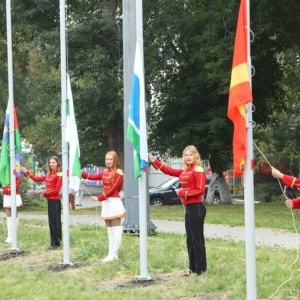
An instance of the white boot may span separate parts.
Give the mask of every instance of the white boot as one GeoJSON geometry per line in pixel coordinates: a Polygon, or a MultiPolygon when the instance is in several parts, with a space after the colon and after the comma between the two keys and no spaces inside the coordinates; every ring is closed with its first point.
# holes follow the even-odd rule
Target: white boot
{"type": "Polygon", "coordinates": [[[114,236],[114,242],[112,252],[112,254],[115,260],[116,259],[118,258],[118,251],[121,245],[123,230],[123,226],[114,226],[116,227],[111,227],[113,228],[114,236]]]}
{"type": "Polygon", "coordinates": [[[8,217],[6,218],[7,222],[7,237],[5,241],[3,242],[10,243],[12,242],[12,238],[11,225],[11,217],[8,217]]]}
{"type": "MultiPolygon", "coordinates": [[[[4,242],[8,243],[12,243],[12,226],[11,217],[7,217],[7,237],[5,241],[4,242]]],[[[16,220],[16,224],[17,228],[16,229],[18,230],[19,219],[17,216],[16,220]]]]}
{"type": "Polygon", "coordinates": [[[108,238],[109,246],[109,251],[107,257],[106,257],[100,261],[105,262],[113,260],[112,251],[113,251],[114,237],[113,227],[107,227],[108,238]]]}

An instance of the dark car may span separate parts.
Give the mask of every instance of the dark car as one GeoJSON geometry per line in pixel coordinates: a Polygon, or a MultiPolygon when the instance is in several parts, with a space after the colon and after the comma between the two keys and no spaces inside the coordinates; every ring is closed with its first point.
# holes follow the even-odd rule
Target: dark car
{"type": "MultiPolygon", "coordinates": [[[[170,178],[165,182],[160,185],[160,186],[152,188],[149,189],[149,200],[151,205],[161,206],[162,205],[172,205],[181,204],[181,201],[174,189],[181,188],[181,186],[178,178],[170,178]]],[[[212,204],[219,204],[220,202],[220,195],[217,186],[215,186],[215,189],[214,196],[212,204]]],[[[206,181],[206,187],[205,192],[204,199],[206,199],[208,188],[211,178],[212,177],[208,177],[206,181]]]]}

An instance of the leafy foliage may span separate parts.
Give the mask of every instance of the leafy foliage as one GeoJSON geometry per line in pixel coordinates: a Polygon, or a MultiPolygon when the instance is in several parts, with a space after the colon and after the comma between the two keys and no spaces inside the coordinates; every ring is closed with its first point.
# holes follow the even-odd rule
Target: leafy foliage
{"type": "MultiPolygon", "coordinates": [[[[200,151],[202,158],[209,159],[214,172],[221,173],[232,164],[232,124],[226,117],[233,48],[239,1],[204,0],[153,0],[143,2],[145,62],[148,108],[149,143],[151,150],[174,156],[181,156],[182,149],[188,144],[194,144],[200,151]]],[[[67,29],[68,69],[71,79],[81,150],[82,163],[100,164],[106,151],[114,148],[123,159],[123,135],[122,45],[120,10],[119,1],[71,0],[67,2],[67,29]]],[[[252,115],[255,122],[254,136],[257,143],[278,161],[285,160],[290,170],[295,169],[298,158],[295,151],[291,154],[290,148],[300,152],[298,143],[299,71],[299,24],[300,6],[298,0],[283,1],[279,0],[253,0],[250,4],[250,18],[254,39],[251,45],[251,57],[255,72],[252,82],[255,110],[252,115]]],[[[61,142],[60,121],[61,115],[59,2],[20,0],[12,3],[14,86],[14,96],[18,111],[22,135],[32,144],[41,161],[52,152],[59,153],[61,142]]],[[[8,94],[5,4],[0,4],[0,104],[6,108],[8,94]]],[[[0,113],[0,118],[4,120],[4,109],[0,113]]]]}
{"type": "MultiPolygon", "coordinates": [[[[180,157],[183,148],[188,144],[194,144],[200,151],[203,158],[209,158],[214,171],[220,173],[230,166],[231,154],[232,125],[226,118],[233,45],[234,40],[238,5],[237,1],[196,1],[178,1],[158,0],[147,3],[145,22],[145,57],[149,57],[146,64],[148,78],[152,93],[149,112],[151,136],[151,149],[180,157]]],[[[252,63],[255,69],[255,75],[253,79],[253,91],[255,110],[253,117],[256,123],[262,125],[272,122],[272,113],[278,111],[284,106],[280,82],[283,75],[277,54],[292,45],[291,41],[283,45],[280,39],[286,37],[286,31],[293,26],[291,22],[284,22],[285,29],[281,28],[279,32],[273,29],[274,24],[278,29],[277,15],[274,9],[270,13],[266,8],[270,1],[254,1],[251,5],[251,29],[255,34],[255,38],[252,44],[252,63]]],[[[282,1],[275,1],[275,7],[283,6],[283,10],[289,11],[293,17],[298,18],[282,1]]]]}
{"type": "MultiPolygon", "coordinates": [[[[102,159],[99,163],[99,153],[102,157],[107,150],[114,149],[123,157],[123,139],[122,96],[121,92],[122,82],[120,74],[120,54],[119,29],[115,18],[117,2],[70,0],[67,7],[68,69],[71,78],[73,95],[81,148],[82,163],[103,164],[102,159]]],[[[19,1],[12,6],[13,19],[14,59],[14,82],[16,103],[20,111],[19,116],[22,133],[33,146],[40,159],[44,159],[53,152],[57,154],[61,153],[61,114],[60,59],[59,2],[54,3],[47,1],[19,1]]],[[[7,82],[7,77],[3,76],[0,81],[7,82]]],[[[4,31],[0,41],[5,40],[4,31]]],[[[0,95],[5,90],[1,89],[0,95]]],[[[5,12],[1,10],[2,16],[5,12]]]]}

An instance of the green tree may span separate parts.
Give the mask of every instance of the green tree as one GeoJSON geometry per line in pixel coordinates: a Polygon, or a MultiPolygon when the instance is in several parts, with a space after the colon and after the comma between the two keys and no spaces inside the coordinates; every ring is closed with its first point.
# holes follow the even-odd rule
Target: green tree
{"type": "Polygon", "coordinates": [[[82,156],[89,159],[85,161],[96,164],[98,163],[104,163],[104,155],[107,150],[116,150],[122,160],[124,155],[123,144],[123,106],[121,62],[120,42],[119,29],[116,17],[116,1],[106,2],[101,7],[97,1],[91,6],[86,7],[85,4],[73,13],[72,20],[76,25],[71,27],[68,32],[69,66],[71,76],[74,81],[74,94],[75,98],[74,102],[79,113],[78,126],[80,129],[81,140],[85,143],[82,148],[82,156]],[[89,15],[90,11],[96,12],[89,15]]]}
{"type": "MultiPolygon", "coordinates": [[[[82,163],[104,164],[104,154],[107,150],[114,149],[123,157],[123,151],[122,86],[119,26],[116,16],[116,7],[117,1],[88,1],[70,0],[67,4],[67,26],[68,70],[70,74],[81,147],[82,163]]],[[[25,132],[28,141],[32,143],[36,152],[43,157],[47,156],[49,151],[55,151],[60,152],[61,138],[60,121],[61,111],[60,62],[59,2],[55,3],[47,1],[19,1],[12,4],[14,52],[14,72],[15,100],[20,109],[19,117],[21,129],[25,132]],[[44,130],[48,125],[51,135],[44,130]],[[43,147],[48,144],[51,138],[51,147],[43,147]],[[54,122],[52,126],[50,120],[54,122]]],[[[7,82],[7,75],[3,74],[0,81],[7,82]]],[[[6,32],[2,32],[0,41],[5,40],[6,32]]],[[[5,7],[1,7],[0,14],[5,15],[5,7]]],[[[0,54],[5,52],[1,47],[0,54]]]]}
{"type": "MultiPolygon", "coordinates": [[[[223,171],[230,167],[232,159],[232,125],[227,118],[228,93],[230,82],[230,75],[239,1],[177,1],[161,0],[147,2],[145,21],[145,57],[149,58],[146,62],[146,73],[149,86],[152,90],[149,116],[151,133],[150,144],[152,149],[175,156],[180,156],[183,148],[188,144],[193,144],[200,150],[202,157],[210,160],[213,171],[221,175],[223,171]]],[[[293,42],[282,44],[280,38],[286,38],[293,22],[284,22],[285,28],[277,32],[273,27],[276,22],[276,29],[281,24],[277,22],[274,8],[269,18],[270,11],[265,8],[271,4],[268,0],[262,2],[256,1],[251,2],[251,28],[255,35],[252,45],[252,63],[255,69],[255,75],[252,82],[255,111],[252,116],[257,124],[267,124],[272,122],[272,113],[284,106],[281,97],[282,87],[279,83],[282,78],[282,70],[278,61],[276,54],[291,46],[293,42]]],[[[279,1],[271,1],[274,6],[288,12],[288,5],[279,1]]],[[[293,13],[294,20],[298,17],[293,13]]],[[[294,5],[300,6],[294,1],[294,5]]]]}
{"type": "MultiPolygon", "coordinates": [[[[239,1],[203,0],[153,0],[144,2],[144,33],[145,61],[150,139],[149,144],[153,151],[179,157],[186,144],[194,144],[199,150],[203,159],[209,159],[213,171],[221,176],[223,171],[230,167],[232,159],[232,124],[227,118],[228,95],[234,42],[239,1]]],[[[71,79],[83,163],[100,164],[106,150],[115,149],[123,158],[123,119],[121,22],[117,16],[119,1],[71,0],[67,4],[68,69],[71,79]]],[[[299,95],[297,91],[299,76],[299,23],[300,7],[299,0],[284,2],[277,0],[252,0],[250,4],[251,29],[255,37],[251,45],[251,55],[255,73],[252,79],[253,94],[255,110],[253,116],[256,126],[254,130],[254,140],[263,145],[269,132],[272,140],[273,154],[282,148],[282,136],[289,136],[288,143],[284,143],[286,151],[293,146],[299,152],[297,141],[299,95]]],[[[14,54],[14,91],[22,135],[28,139],[42,158],[46,157],[49,151],[58,152],[61,144],[60,119],[61,96],[60,91],[59,2],[21,0],[12,3],[14,54]]],[[[0,7],[0,105],[7,106],[7,68],[5,7],[4,3],[0,7]]],[[[296,159],[286,155],[291,161],[291,168],[296,159]]],[[[0,115],[4,119],[4,110],[0,115]]]]}
{"type": "Polygon", "coordinates": [[[299,116],[300,112],[300,96],[299,87],[300,75],[299,46],[278,54],[277,58],[280,63],[283,76],[280,84],[283,91],[282,95],[283,105],[280,111],[276,111],[272,113],[272,121],[266,126],[257,126],[254,131],[259,150],[255,149],[256,156],[262,161],[269,160],[273,166],[281,168],[282,171],[286,173],[290,173],[298,176],[299,172],[300,148],[300,120],[299,116]]]}

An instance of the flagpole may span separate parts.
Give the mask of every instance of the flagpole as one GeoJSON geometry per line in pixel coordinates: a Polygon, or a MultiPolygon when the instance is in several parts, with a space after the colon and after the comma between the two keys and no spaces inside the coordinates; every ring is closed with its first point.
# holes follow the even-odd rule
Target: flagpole
{"type": "MultiPolygon", "coordinates": [[[[246,253],[246,266],[247,288],[247,300],[256,300],[257,295],[256,290],[256,265],[255,242],[255,223],[254,200],[254,188],[253,155],[253,151],[252,108],[252,102],[246,104],[246,131],[247,145],[245,167],[245,182],[244,186],[245,204],[244,211],[245,209],[245,231],[246,253]]],[[[252,88],[251,71],[251,60],[250,37],[250,0],[246,0],[247,14],[247,51],[248,55],[247,60],[250,85],[252,88]]]]}
{"type": "Polygon", "coordinates": [[[68,187],[68,179],[67,175],[68,165],[68,149],[66,141],[66,111],[67,89],[67,82],[66,59],[66,42],[65,9],[66,5],[65,0],[60,0],[60,24],[61,64],[61,119],[62,153],[62,169],[63,179],[62,183],[63,205],[63,265],[71,265],[70,258],[70,247],[69,224],[69,210],[68,187]]]}
{"type": "MultiPolygon", "coordinates": [[[[124,111],[124,171],[126,175],[124,179],[124,194],[126,214],[123,224],[123,231],[129,234],[137,235],[135,234],[139,232],[139,193],[138,180],[135,179],[134,172],[133,145],[128,139],[128,122],[131,92],[133,75],[132,72],[134,64],[136,45],[136,1],[128,0],[122,0],[123,39],[123,77],[124,103],[123,107],[124,111]]],[[[155,232],[156,227],[150,219],[150,210],[148,205],[147,207],[147,212],[148,231],[155,232]]]]}
{"type": "MultiPolygon", "coordinates": [[[[139,192],[139,223],[140,229],[139,233],[140,245],[140,275],[135,277],[138,279],[143,280],[152,280],[148,272],[148,267],[147,244],[147,196],[147,173],[142,171],[140,176],[138,180],[139,192]]],[[[144,62],[143,39],[143,1],[136,1],[136,27],[137,43],[139,47],[140,51],[142,68],[144,74],[144,62]]]]}
{"type": "Polygon", "coordinates": [[[13,67],[12,44],[12,37],[11,14],[11,0],[6,0],[7,29],[7,41],[8,71],[9,99],[8,103],[9,125],[9,143],[10,147],[9,151],[10,155],[10,174],[11,196],[11,219],[12,241],[11,250],[18,250],[17,245],[17,221],[16,198],[16,174],[15,151],[15,139],[14,116],[14,105],[13,82],[13,67]]]}

